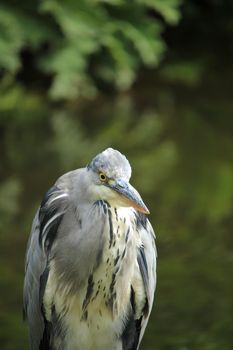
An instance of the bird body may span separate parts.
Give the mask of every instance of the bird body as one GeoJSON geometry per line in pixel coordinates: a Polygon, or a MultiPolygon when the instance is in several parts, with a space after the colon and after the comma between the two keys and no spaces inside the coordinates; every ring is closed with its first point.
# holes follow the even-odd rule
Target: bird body
{"type": "Polygon", "coordinates": [[[62,176],[46,194],[34,219],[26,259],[26,270],[24,288],[24,311],[29,324],[31,350],[49,349],[54,350],[134,350],[138,349],[152,307],[155,286],[156,254],[153,229],[144,213],[148,211],[137,192],[128,182],[132,171],[125,157],[115,150],[108,149],[93,159],[88,167],[70,172],[62,176]]]}

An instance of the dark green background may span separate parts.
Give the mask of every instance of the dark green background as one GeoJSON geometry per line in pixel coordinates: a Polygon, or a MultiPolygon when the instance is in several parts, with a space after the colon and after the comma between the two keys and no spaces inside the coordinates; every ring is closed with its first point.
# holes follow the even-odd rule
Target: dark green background
{"type": "Polygon", "coordinates": [[[133,168],[132,183],[139,191],[151,212],[150,219],[156,231],[158,254],[158,282],[153,312],[141,348],[145,350],[229,350],[233,348],[233,237],[232,233],[233,171],[233,64],[233,2],[224,0],[185,1],[182,6],[178,0],[151,1],[130,2],[118,1],[62,1],[59,9],[55,1],[19,2],[11,0],[2,2],[0,8],[0,231],[0,348],[4,350],[17,350],[28,349],[26,325],[22,322],[21,309],[24,256],[32,218],[44,193],[62,173],[75,168],[85,166],[96,153],[109,146],[119,149],[130,161],[133,168]],[[122,22],[125,26],[121,32],[122,22]]]}

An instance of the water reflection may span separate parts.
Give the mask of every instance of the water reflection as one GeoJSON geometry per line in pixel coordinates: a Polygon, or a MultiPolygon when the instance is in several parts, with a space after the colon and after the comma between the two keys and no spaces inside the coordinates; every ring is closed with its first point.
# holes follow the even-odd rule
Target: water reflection
{"type": "Polygon", "coordinates": [[[1,121],[5,128],[2,142],[5,148],[4,156],[1,160],[2,180],[0,187],[0,238],[1,248],[0,263],[1,287],[0,312],[0,336],[2,349],[9,350],[27,349],[27,334],[25,325],[21,322],[21,304],[24,252],[32,218],[43,193],[59,175],[71,169],[86,165],[93,155],[109,146],[116,148],[127,155],[133,167],[132,183],[140,191],[151,212],[151,220],[157,231],[157,244],[159,253],[158,276],[158,284],[155,306],[142,348],[146,350],[159,349],[204,349],[208,350],[229,349],[233,340],[232,317],[232,296],[230,292],[232,285],[233,238],[230,229],[232,223],[231,212],[233,195],[232,174],[233,176],[232,157],[233,144],[225,127],[226,114],[223,118],[223,124],[210,121],[206,116],[205,104],[182,103],[168,88],[153,92],[149,89],[141,95],[141,90],[117,98],[101,99],[90,104],[57,108],[46,106],[41,108],[39,96],[22,109],[23,103],[16,99],[15,109],[5,111],[5,117],[12,118],[8,124],[4,118],[1,121]],[[13,117],[17,107],[17,119],[13,117]]]}

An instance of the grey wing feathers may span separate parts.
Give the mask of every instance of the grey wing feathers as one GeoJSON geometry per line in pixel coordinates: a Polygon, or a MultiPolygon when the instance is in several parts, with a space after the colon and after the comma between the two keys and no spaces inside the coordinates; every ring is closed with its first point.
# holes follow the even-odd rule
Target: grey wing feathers
{"type": "Polygon", "coordinates": [[[46,267],[47,261],[45,254],[39,246],[39,233],[40,231],[39,226],[38,213],[37,211],[32,227],[31,235],[29,241],[28,245],[28,249],[26,259],[26,267],[24,283],[24,290],[23,303],[24,317],[27,318],[30,325],[30,337],[31,349],[35,350],[39,349],[39,344],[41,339],[43,335],[44,327],[44,322],[39,301],[40,280],[40,276],[41,276],[46,267]]]}
{"type": "Polygon", "coordinates": [[[47,324],[43,312],[42,300],[49,273],[48,259],[58,228],[65,210],[64,200],[67,196],[67,194],[54,185],[46,194],[42,202],[40,207],[35,216],[32,226],[31,234],[29,239],[26,257],[23,303],[23,309],[24,317],[28,320],[29,326],[31,350],[46,349],[45,344],[41,344],[46,341],[45,338],[47,324]]]}
{"type": "Polygon", "coordinates": [[[138,269],[136,278],[131,288],[131,303],[134,316],[129,319],[127,327],[131,329],[127,336],[133,338],[133,342],[128,340],[128,344],[125,340],[125,347],[123,342],[123,350],[137,350],[145,330],[152,307],[156,282],[156,250],[154,238],[154,232],[148,220],[145,215],[138,213],[135,214],[137,231],[139,235],[140,244],[137,249],[137,259],[138,269]],[[142,282],[142,287],[138,287],[138,274],[142,282]],[[138,290],[143,287],[144,293],[142,290],[138,290]],[[144,294],[144,298],[139,296],[144,294]]]}
{"type": "Polygon", "coordinates": [[[140,253],[138,255],[138,263],[142,278],[145,291],[146,299],[145,307],[144,307],[142,320],[141,325],[140,340],[141,340],[145,330],[152,307],[154,299],[154,295],[156,284],[156,266],[157,252],[155,244],[155,235],[152,227],[148,219],[145,216],[146,225],[141,225],[141,228],[139,230],[142,242],[142,246],[139,249],[140,253]]]}
{"type": "Polygon", "coordinates": [[[138,262],[146,294],[148,299],[150,308],[152,307],[156,282],[156,266],[157,252],[155,244],[155,235],[152,227],[148,219],[146,217],[146,228],[142,225],[139,231],[140,236],[142,244],[138,249],[138,262]]]}

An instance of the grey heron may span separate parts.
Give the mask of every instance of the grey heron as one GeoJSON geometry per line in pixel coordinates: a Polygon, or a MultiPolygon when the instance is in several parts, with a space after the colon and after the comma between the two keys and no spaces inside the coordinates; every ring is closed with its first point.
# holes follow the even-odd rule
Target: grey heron
{"type": "Polygon", "coordinates": [[[156,282],[156,250],[153,229],[146,215],[149,211],[137,191],[129,182],[131,175],[131,167],[126,157],[116,150],[108,148],[93,159],[87,167],[71,171],[61,176],[45,195],[37,212],[33,222],[27,250],[24,286],[24,315],[29,324],[30,346],[31,350],[135,350],[139,347],[152,307],[156,282]]]}

